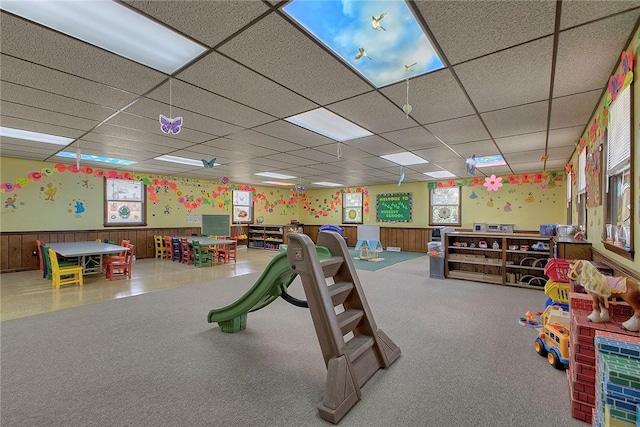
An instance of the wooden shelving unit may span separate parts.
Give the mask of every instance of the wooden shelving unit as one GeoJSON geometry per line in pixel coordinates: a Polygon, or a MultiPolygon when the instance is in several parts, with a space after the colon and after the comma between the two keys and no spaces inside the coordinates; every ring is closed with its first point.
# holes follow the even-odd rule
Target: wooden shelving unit
{"type": "Polygon", "coordinates": [[[539,289],[543,289],[547,279],[544,275],[544,267],[551,255],[549,247],[550,237],[530,234],[508,233],[471,233],[455,232],[446,234],[445,243],[445,277],[489,283],[539,289]],[[480,248],[481,241],[486,243],[487,247],[480,248]],[[541,251],[531,249],[542,245],[541,251]],[[499,248],[493,248],[495,242],[499,248]]]}
{"type": "Polygon", "coordinates": [[[302,225],[296,224],[286,224],[282,226],[283,234],[283,240],[284,244],[288,244],[288,234],[291,233],[304,233],[304,228],[302,225]]]}
{"type": "Polygon", "coordinates": [[[251,248],[275,250],[279,250],[280,244],[283,244],[283,230],[281,225],[272,225],[252,224],[249,226],[248,237],[248,247],[251,248]]]}

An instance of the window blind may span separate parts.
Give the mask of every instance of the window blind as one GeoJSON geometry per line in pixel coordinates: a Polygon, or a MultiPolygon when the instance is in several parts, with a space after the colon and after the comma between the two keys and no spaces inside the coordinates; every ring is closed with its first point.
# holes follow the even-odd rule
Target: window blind
{"type": "Polygon", "coordinates": [[[630,162],[631,132],[631,85],[629,85],[623,90],[619,91],[615,100],[610,104],[609,111],[609,124],[607,136],[607,167],[606,171],[608,176],[615,175],[628,167],[630,162]]]}
{"type": "Polygon", "coordinates": [[[578,194],[586,192],[586,174],[585,170],[586,166],[586,145],[580,153],[579,157],[578,168],[578,194]]]}

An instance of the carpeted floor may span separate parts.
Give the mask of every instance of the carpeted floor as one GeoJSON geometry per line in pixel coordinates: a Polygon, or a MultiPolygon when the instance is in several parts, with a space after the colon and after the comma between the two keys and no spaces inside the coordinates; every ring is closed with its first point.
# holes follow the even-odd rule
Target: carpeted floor
{"type": "MultiPolygon", "coordinates": [[[[351,249],[349,251],[352,257],[354,265],[357,269],[372,271],[376,271],[398,263],[426,256],[426,253],[412,252],[403,252],[383,251],[378,254],[378,259],[383,259],[378,261],[370,261],[357,259],[359,256],[359,251],[351,249]]],[[[424,262],[428,262],[425,257],[424,262]]]]}
{"type": "MultiPolygon", "coordinates": [[[[323,399],[326,371],[309,312],[278,300],[266,308],[249,314],[247,330],[228,335],[206,321],[208,310],[233,302],[255,282],[257,274],[162,291],[3,322],[1,326],[1,412],[3,426],[330,426],[317,415],[316,406],[323,399]]],[[[464,427],[585,426],[571,417],[565,372],[554,369],[533,350],[534,330],[518,325],[517,317],[544,304],[544,294],[539,291],[461,281],[429,279],[428,264],[421,257],[376,272],[358,271],[378,327],[400,346],[402,355],[389,370],[381,370],[364,386],[361,400],[341,422],[340,426],[447,426],[464,427]]],[[[300,282],[290,287],[291,295],[304,299],[300,282]]]]}

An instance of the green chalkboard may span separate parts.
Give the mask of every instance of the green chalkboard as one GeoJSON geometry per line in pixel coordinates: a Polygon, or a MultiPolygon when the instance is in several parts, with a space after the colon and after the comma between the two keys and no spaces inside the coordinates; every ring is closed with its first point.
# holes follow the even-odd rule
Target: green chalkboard
{"type": "Polygon", "coordinates": [[[202,214],[202,234],[205,235],[226,236],[230,236],[230,214],[202,214]]]}
{"type": "Polygon", "coordinates": [[[412,222],[412,193],[389,193],[387,194],[378,194],[376,197],[376,222],[412,222]]]}

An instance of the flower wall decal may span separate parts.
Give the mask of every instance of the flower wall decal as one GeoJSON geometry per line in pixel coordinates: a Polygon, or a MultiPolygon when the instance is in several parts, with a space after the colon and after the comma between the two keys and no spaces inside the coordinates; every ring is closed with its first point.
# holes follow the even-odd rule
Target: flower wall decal
{"type": "Polygon", "coordinates": [[[486,177],[483,185],[487,188],[487,191],[498,191],[499,188],[502,187],[502,177],[498,177],[494,174],[493,173],[490,177],[486,177]]]}

